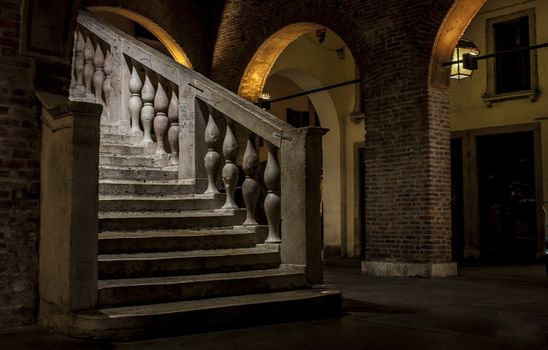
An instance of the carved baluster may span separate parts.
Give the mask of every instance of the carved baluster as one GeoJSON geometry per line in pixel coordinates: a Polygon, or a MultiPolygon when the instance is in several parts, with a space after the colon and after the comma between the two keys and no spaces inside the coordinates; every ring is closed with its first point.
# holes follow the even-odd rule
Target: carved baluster
{"type": "Polygon", "coordinates": [[[70,91],[73,92],[76,85],[75,66],[76,48],[78,36],[78,32],[74,30],[73,39],[73,46],[72,65],[71,74],[70,91]]]}
{"type": "Polygon", "coordinates": [[[154,107],[156,111],[156,115],[153,123],[157,146],[156,149],[156,154],[162,155],[167,153],[165,149],[164,142],[166,135],[169,123],[169,121],[166,113],[168,108],[169,102],[167,96],[163,87],[161,81],[158,81],[158,88],[157,88],[154,100],[154,107]]]}
{"type": "Polygon", "coordinates": [[[95,71],[93,75],[93,83],[95,92],[96,102],[102,105],[105,104],[102,97],[103,87],[105,76],[104,68],[105,56],[101,47],[98,42],[94,54],[93,62],[95,67],[95,71]]]}
{"type": "Polygon", "coordinates": [[[255,214],[257,203],[259,198],[260,190],[258,182],[256,178],[258,172],[259,158],[256,148],[253,134],[249,133],[247,141],[247,146],[244,154],[242,166],[246,176],[242,186],[243,198],[246,206],[247,214],[246,219],[243,225],[257,225],[255,214]]]}
{"type": "Polygon", "coordinates": [[[168,112],[168,117],[170,124],[168,131],[168,141],[171,149],[170,164],[175,165],[179,163],[179,135],[180,131],[179,124],[179,103],[176,91],[173,88],[172,92],[168,112]]]}
{"type": "Polygon", "coordinates": [[[93,61],[95,68],[92,81],[93,81],[93,88],[94,90],[96,103],[106,106],[102,95],[103,94],[103,90],[105,78],[104,66],[105,60],[105,56],[102,48],[99,43],[97,43],[95,49],[93,61]]]}
{"type": "Polygon", "coordinates": [[[105,108],[104,112],[108,119],[110,116],[110,110],[111,100],[110,102],[111,94],[111,90],[112,86],[111,85],[112,63],[112,56],[110,50],[107,50],[107,54],[105,59],[104,66],[105,78],[103,86],[103,92],[105,99],[105,108]]]}
{"type": "Polygon", "coordinates": [[[239,175],[239,169],[235,163],[238,153],[238,144],[232,130],[233,126],[231,121],[227,119],[227,127],[225,137],[223,143],[223,153],[225,157],[225,164],[222,170],[222,178],[226,193],[226,201],[222,208],[223,209],[233,209],[238,208],[234,200],[234,194],[239,175]]]}
{"type": "Polygon", "coordinates": [[[84,69],[84,60],[85,40],[83,35],[81,31],[78,31],[77,35],[77,39],[75,47],[74,72],[76,81],[75,90],[76,94],[80,96],[84,96],[85,94],[84,77],[83,73],[84,69]]]}
{"type": "Polygon", "coordinates": [[[87,37],[84,52],[84,61],[85,59],[84,68],[84,76],[85,92],[86,96],[93,95],[92,88],[92,82],[94,71],[93,58],[94,60],[94,49],[90,37],[87,37]]]}
{"type": "Polygon", "coordinates": [[[265,242],[268,243],[277,243],[281,242],[279,230],[280,224],[280,217],[281,203],[279,195],[281,170],[277,158],[277,149],[272,144],[268,144],[268,159],[264,174],[264,181],[268,191],[264,201],[264,206],[269,228],[268,236],[265,242]]]}
{"type": "Polygon", "coordinates": [[[140,115],[143,104],[140,95],[141,90],[143,86],[141,79],[138,73],[137,68],[133,64],[131,76],[129,84],[129,89],[131,93],[128,103],[129,110],[131,123],[130,135],[141,136],[144,135],[139,126],[140,115]]]}
{"type": "Polygon", "coordinates": [[[216,180],[220,165],[220,155],[214,148],[218,142],[221,136],[220,131],[214,119],[210,110],[207,124],[205,132],[205,142],[208,148],[208,150],[204,158],[204,161],[208,179],[208,186],[205,193],[220,193],[216,185],[216,180]]]}
{"type": "Polygon", "coordinates": [[[153,105],[153,101],[155,97],[155,90],[153,85],[149,77],[149,72],[146,72],[144,85],[142,89],[141,96],[143,102],[143,106],[141,110],[141,122],[143,126],[144,132],[142,143],[143,144],[153,143],[151,136],[152,123],[155,115],[155,110],[153,105]]]}

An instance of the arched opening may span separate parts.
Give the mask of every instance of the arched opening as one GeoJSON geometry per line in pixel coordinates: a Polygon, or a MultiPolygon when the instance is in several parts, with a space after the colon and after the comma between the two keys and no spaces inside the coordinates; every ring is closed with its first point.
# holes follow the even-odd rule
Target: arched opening
{"type": "Polygon", "coordinates": [[[446,16],[439,30],[434,45],[430,65],[430,84],[432,88],[445,89],[449,88],[449,78],[450,68],[441,66],[443,62],[451,61],[454,48],[468,26],[476,14],[487,0],[456,0],[446,16]]]}
{"type": "Polygon", "coordinates": [[[545,155],[548,150],[547,126],[545,122],[548,99],[541,94],[546,67],[544,50],[495,57],[478,61],[478,68],[470,79],[458,81],[449,78],[449,68],[442,68],[442,62],[451,61],[453,49],[461,37],[471,40],[483,55],[545,42],[548,30],[537,24],[535,18],[543,18],[548,12],[542,3],[511,0],[503,3],[492,0],[461,0],[455,2],[440,28],[433,51],[430,69],[430,87],[447,97],[450,117],[452,194],[452,231],[453,259],[457,261],[475,260],[508,263],[529,263],[542,256],[545,247],[543,203],[546,198],[548,159],[545,155]]]}
{"type": "Polygon", "coordinates": [[[263,90],[266,80],[279,56],[287,47],[292,42],[302,35],[315,29],[321,27],[313,23],[296,23],[283,28],[271,36],[261,45],[252,58],[245,71],[240,83],[238,93],[239,95],[252,101],[256,102],[263,90]]]}
{"type": "MultiPolygon", "coordinates": [[[[359,196],[353,185],[357,181],[354,170],[358,165],[354,155],[356,144],[364,144],[363,124],[351,122],[349,116],[358,112],[360,107],[358,87],[355,83],[349,85],[272,103],[270,112],[296,126],[320,126],[330,130],[323,138],[322,210],[323,220],[324,254],[335,256],[341,255],[356,256],[360,254],[361,241],[360,228],[355,225],[356,218],[360,216],[360,208],[355,206],[354,196],[359,196]]],[[[344,82],[355,80],[358,74],[354,59],[342,39],[327,28],[325,41],[320,42],[315,31],[324,27],[311,23],[298,23],[283,28],[267,39],[256,52],[247,67],[239,87],[239,94],[253,101],[257,101],[263,92],[270,94],[273,100],[283,97],[344,82]]]]}
{"type": "Polygon", "coordinates": [[[134,11],[119,7],[103,6],[93,6],[88,9],[104,17],[118,27],[123,30],[134,36],[135,30],[127,24],[137,23],[139,28],[145,28],[144,35],[145,43],[169,54],[176,61],[187,67],[192,68],[192,65],[187,55],[173,37],[168,33],[158,24],[146,17],[134,11]],[[162,44],[161,48],[154,44],[154,40],[150,41],[145,40],[150,38],[150,33],[162,44]],[[125,19],[126,21],[120,20],[125,19]]]}

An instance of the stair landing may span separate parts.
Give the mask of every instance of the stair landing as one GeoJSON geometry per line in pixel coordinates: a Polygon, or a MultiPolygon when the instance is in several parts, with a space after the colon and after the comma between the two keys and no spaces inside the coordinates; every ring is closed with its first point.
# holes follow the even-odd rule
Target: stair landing
{"type": "Polygon", "coordinates": [[[265,324],[300,320],[337,315],[340,311],[341,296],[339,292],[320,289],[302,289],[291,291],[211,298],[198,300],[113,308],[105,308],[73,314],[71,318],[71,336],[111,340],[133,339],[186,334],[238,327],[255,326],[265,324]]]}

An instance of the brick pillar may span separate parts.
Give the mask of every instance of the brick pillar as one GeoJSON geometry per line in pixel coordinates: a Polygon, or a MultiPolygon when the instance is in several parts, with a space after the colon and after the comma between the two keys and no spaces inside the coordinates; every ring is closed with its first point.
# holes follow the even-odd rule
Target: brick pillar
{"type": "Polygon", "coordinates": [[[21,24],[20,7],[20,0],[7,0],[1,2],[0,15],[0,329],[32,324],[36,322],[37,304],[37,253],[40,186],[40,134],[38,109],[35,103],[33,88],[35,65],[32,60],[19,54],[19,40],[21,24]]]}
{"type": "Polygon", "coordinates": [[[405,94],[369,99],[368,105],[373,112],[367,125],[366,158],[366,258],[362,265],[362,272],[379,276],[440,277],[457,275],[456,264],[451,262],[450,161],[449,108],[447,91],[416,89],[405,94]]]}

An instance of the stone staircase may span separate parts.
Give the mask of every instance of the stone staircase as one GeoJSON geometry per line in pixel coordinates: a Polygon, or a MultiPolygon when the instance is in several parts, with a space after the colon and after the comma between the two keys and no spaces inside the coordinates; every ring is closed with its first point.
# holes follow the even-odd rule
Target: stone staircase
{"type": "Polygon", "coordinates": [[[181,334],[239,326],[247,326],[337,314],[340,307],[340,293],[312,287],[307,280],[304,266],[281,264],[280,244],[264,244],[269,229],[264,226],[240,226],[245,219],[245,209],[219,209],[225,201],[225,194],[197,194],[194,184],[183,184],[177,181],[177,168],[169,165],[169,155],[153,155],[150,147],[140,146],[135,136],[118,135],[103,125],[101,135],[99,174],[98,292],[97,309],[72,313],[70,334],[74,336],[107,339],[124,339],[181,334]]]}
{"type": "Polygon", "coordinates": [[[322,288],[320,192],[321,138],[325,131],[319,128],[295,128],[189,68],[183,66],[131,37],[89,12],[80,10],[77,21],[70,97],[42,95],[44,120],[40,256],[40,324],[71,336],[108,339],[124,339],[171,335],[316,317],[336,314],[340,310],[341,293],[322,288]],[[234,193],[241,185],[241,200],[234,193]]]}

